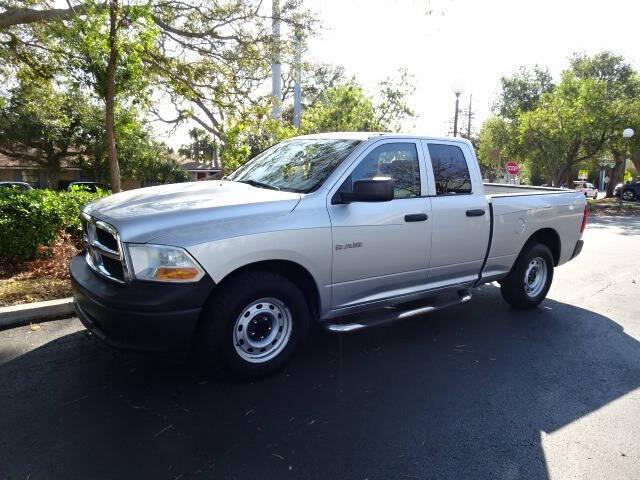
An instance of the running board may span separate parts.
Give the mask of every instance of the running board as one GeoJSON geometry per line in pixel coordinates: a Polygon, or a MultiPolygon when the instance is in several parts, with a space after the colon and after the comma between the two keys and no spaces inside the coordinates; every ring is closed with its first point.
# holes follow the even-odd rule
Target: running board
{"type": "Polygon", "coordinates": [[[428,313],[462,303],[468,302],[472,297],[469,290],[460,290],[455,299],[435,301],[432,304],[420,306],[413,308],[401,305],[387,307],[382,310],[343,317],[342,321],[332,321],[324,323],[324,328],[331,332],[339,332],[341,333],[354,331],[381,325],[428,313]]]}

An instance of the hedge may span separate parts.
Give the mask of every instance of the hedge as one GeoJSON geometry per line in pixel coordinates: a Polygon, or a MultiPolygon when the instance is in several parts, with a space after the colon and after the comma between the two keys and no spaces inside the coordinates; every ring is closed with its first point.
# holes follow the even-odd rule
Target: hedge
{"type": "Polygon", "coordinates": [[[42,190],[36,189],[22,192],[10,189],[0,189],[0,261],[20,261],[29,260],[37,257],[42,246],[48,246],[58,235],[62,231],[68,232],[74,240],[79,241],[82,235],[80,216],[81,209],[85,204],[107,195],[108,191],[95,193],[80,190],[56,192],[49,190],[42,190]]]}

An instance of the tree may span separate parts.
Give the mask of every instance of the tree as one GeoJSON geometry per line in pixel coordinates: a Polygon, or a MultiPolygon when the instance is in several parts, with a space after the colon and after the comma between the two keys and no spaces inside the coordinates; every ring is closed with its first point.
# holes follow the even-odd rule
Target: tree
{"type": "Polygon", "coordinates": [[[297,131],[291,126],[285,123],[275,120],[271,116],[271,105],[268,99],[264,99],[263,103],[250,108],[243,112],[237,117],[232,119],[225,128],[226,134],[226,141],[221,151],[223,170],[225,174],[233,171],[254,156],[278,142],[285,139],[296,135],[297,131]]]}
{"type": "Polygon", "coordinates": [[[326,90],[322,96],[303,113],[301,126],[303,132],[310,133],[333,131],[398,131],[403,121],[414,116],[414,112],[408,107],[407,98],[413,92],[414,87],[407,72],[403,70],[397,82],[392,79],[387,79],[379,84],[380,100],[376,103],[374,98],[366,94],[363,88],[353,79],[326,90]]]}
{"type": "Polygon", "coordinates": [[[218,146],[214,138],[204,130],[196,127],[189,130],[189,136],[191,139],[191,143],[182,145],[177,152],[183,156],[198,162],[207,163],[213,162],[217,166],[218,154],[218,146]]]}
{"type": "Polygon", "coordinates": [[[578,78],[571,72],[565,72],[560,82],[554,90],[543,95],[536,109],[522,114],[519,120],[519,138],[522,150],[527,152],[528,158],[539,166],[551,183],[557,185],[569,182],[571,173],[579,163],[594,157],[603,149],[608,132],[613,128],[606,92],[606,86],[600,81],[590,78],[578,78]]]}
{"type": "MultiPolygon", "coordinates": [[[[3,2],[4,12],[0,12],[0,54],[18,65],[38,59],[38,66],[50,68],[62,59],[84,74],[96,85],[96,92],[105,102],[105,122],[108,126],[109,157],[113,159],[113,176],[117,176],[115,120],[120,103],[126,104],[132,101],[147,102],[136,97],[141,93],[147,93],[145,88],[128,89],[126,83],[133,85],[142,80],[153,83],[156,95],[162,95],[172,103],[175,113],[169,117],[148,105],[162,121],[174,125],[192,120],[223,143],[225,138],[223,127],[227,120],[260,100],[253,94],[268,77],[268,53],[271,47],[268,17],[262,13],[260,0],[210,0],[206,2],[175,0],[154,0],[144,3],[92,0],[68,1],[69,8],[52,8],[46,0],[35,0],[27,3],[3,2]]],[[[300,8],[300,0],[290,0],[282,5],[281,18],[284,23],[296,22],[297,27],[305,31],[311,31],[313,18],[300,8]]],[[[113,178],[116,189],[118,180],[113,178]]]]}
{"type": "Polygon", "coordinates": [[[517,148],[511,126],[507,121],[500,117],[495,116],[488,119],[482,126],[479,136],[477,154],[483,176],[495,180],[499,175],[505,171],[505,167],[507,162],[514,159],[514,152],[517,148]]]}
{"type": "Polygon", "coordinates": [[[554,86],[551,75],[548,70],[537,65],[530,67],[521,67],[517,72],[510,76],[502,77],[500,81],[501,92],[494,106],[495,113],[500,116],[511,121],[516,121],[521,112],[527,112],[535,109],[542,95],[553,90],[554,86]]]}
{"type": "Polygon", "coordinates": [[[405,69],[401,69],[397,77],[390,77],[380,82],[378,90],[380,96],[380,100],[376,107],[377,120],[384,130],[395,131],[400,131],[402,128],[402,122],[410,118],[415,117],[415,111],[408,105],[408,99],[415,91],[415,86],[412,75],[405,69]]]}
{"type": "MultiPolygon", "coordinates": [[[[345,82],[345,78],[344,67],[328,64],[317,64],[309,62],[303,62],[301,66],[302,80],[301,84],[304,94],[302,98],[302,107],[305,109],[316,103],[322,96],[327,89],[334,87],[345,82]]],[[[283,75],[282,103],[292,99],[294,90],[295,79],[293,73],[293,69],[288,68],[283,75]]],[[[293,66],[294,58],[290,56],[286,61],[293,66]]],[[[293,110],[292,105],[288,109],[291,119],[293,110]]]]}
{"type": "MultiPolygon", "coordinates": [[[[142,186],[163,183],[185,181],[189,179],[188,174],[177,162],[166,145],[154,140],[152,131],[148,123],[136,108],[131,107],[127,109],[119,109],[115,118],[115,132],[118,139],[118,152],[122,176],[123,180],[135,180],[142,186]]],[[[90,173],[94,178],[102,180],[108,178],[110,173],[104,118],[104,110],[100,109],[90,120],[85,123],[79,142],[79,146],[82,150],[83,154],[76,159],[75,163],[85,171],[90,173]]]]}
{"type": "MultiPolygon", "coordinates": [[[[400,81],[396,84],[390,79],[381,82],[379,103],[375,102],[354,79],[343,81],[322,91],[313,103],[309,104],[302,114],[301,132],[306,134],[333,131],[368,131],[395,130],[399,129],[402,121],[413,116],[413,111],[408,107],[407,96],[414,90],[408,73],[402,71],[400,81]]],[[[265,97],[261,103],[257,103],[229,120],[223,127],[225,134],[225,143],[220,147],[223,169],[225,173],[231,172],[254,156],[278,142],[301,133],[289,124],[273,120],[270,115],[270,100],[265,97]]],[[[327,78],[323,73],[320,81],[325,82],[327,78]]],[[[333,79],[341,76],[336,74],[328,76],[333,79]]],[[[325,66],[323,72],[332,71],[325,66]]],[[[330,79],[325,85],[334,82],[330,79]]]]}
{"type": "MultiPolygon", "coordinates": [[[[516,75],[502,80],[502,91],[495,109],[497,119],[488,121],[481,137],[480,156],[486,159],[505,152],[525,163],[534,178],[539,171],[551,184],[569,183],[579,169],[593,165],[604,151],[610,153],[616,161],[616,166],[611,173],[612,178],[621,177],[622,142],[621,133],[624,127],[638,125],[640,106],[640,90],[638,76],[623,59],[608,52],[604,52],[594,56],[577,55],[572,58],[570,68],[562,73],[559,84],[554,85],[548,73],[538,67],[531,69],[522,69],[516,75]],[[505,127],[510,134],[504,136],[505,127]]],[[[610,182],[610,191],[616,183],[610,182]]],[[[633,153],[638,149],[635,143],[633,153]]]]}
{"type": "Polygon", "coordinates": [[[61,162],[65,160],[73,163],[83,154],[79,141],[90,117],[96,110],[78,88],[64,90],[49,80],[32,75],[28,70],[21,70],[18,75],[16,85],[8,91],[4,104],[0,106],[0,152],[40,165],[46,169],[49,188],[55,188],[61,169],[61,162]]]}
{"type": "Polygon", "coordinates": [[[328,89],[317,102],[309,107],[302,116],[301,128],[304,133],[313,133],[335,131],[379,131],[381,128],[372,98],[368,97],[361,86],[352,80],[344,84],[328,89]]]}
{"type": "MultiPolygon", "coordinates": [[[[595,79],[606,87],[604,94],[607,106],[600,119],[604,124],[601,128],[604,136],[604,148],[608,150],[616,163],[610,173],[611,180],[607,187],[607,197],[613,196],[616,180],[623,181],[623,159],[625,147],[621,135],[623,129],[629,127],[636,127],[640,125],[640,79],[631,65],[624,61],[624,57],[605,51],[590,57],[584,54],[574,55],[571,60],[571,69],[577,77],[585,79],[595,79]]],[[[631,143],[631,159],[640,158],[640,140],[636,136],[631,143]]]]}

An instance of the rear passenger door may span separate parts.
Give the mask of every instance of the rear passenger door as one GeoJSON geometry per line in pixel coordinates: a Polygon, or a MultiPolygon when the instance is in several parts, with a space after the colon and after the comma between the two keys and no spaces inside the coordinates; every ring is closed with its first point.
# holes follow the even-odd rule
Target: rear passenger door
{"type": "Polygon", "coordinates": [[[429,283],[431,288],[474,281],[477,277],[487,251],[490,232],[490,214],[487,200],[484,194],[481,175],[471,148],[466,143],[456,142],[422,140],[422,146],[427,162],[428,176],[431,183],[431,198],[433,223],[431,257],[429,269],[429,283]]]}

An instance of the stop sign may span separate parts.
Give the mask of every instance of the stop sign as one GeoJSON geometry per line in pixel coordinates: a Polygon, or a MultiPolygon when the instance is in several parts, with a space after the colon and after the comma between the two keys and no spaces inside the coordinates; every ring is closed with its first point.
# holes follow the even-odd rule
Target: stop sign
{"type": "Polygon", "coordinates": [[[506,163],[506,170],[508,174],[515,175],[519,172],[520,168],[518,164],[516,162],[510,161],[506,163]]]}

